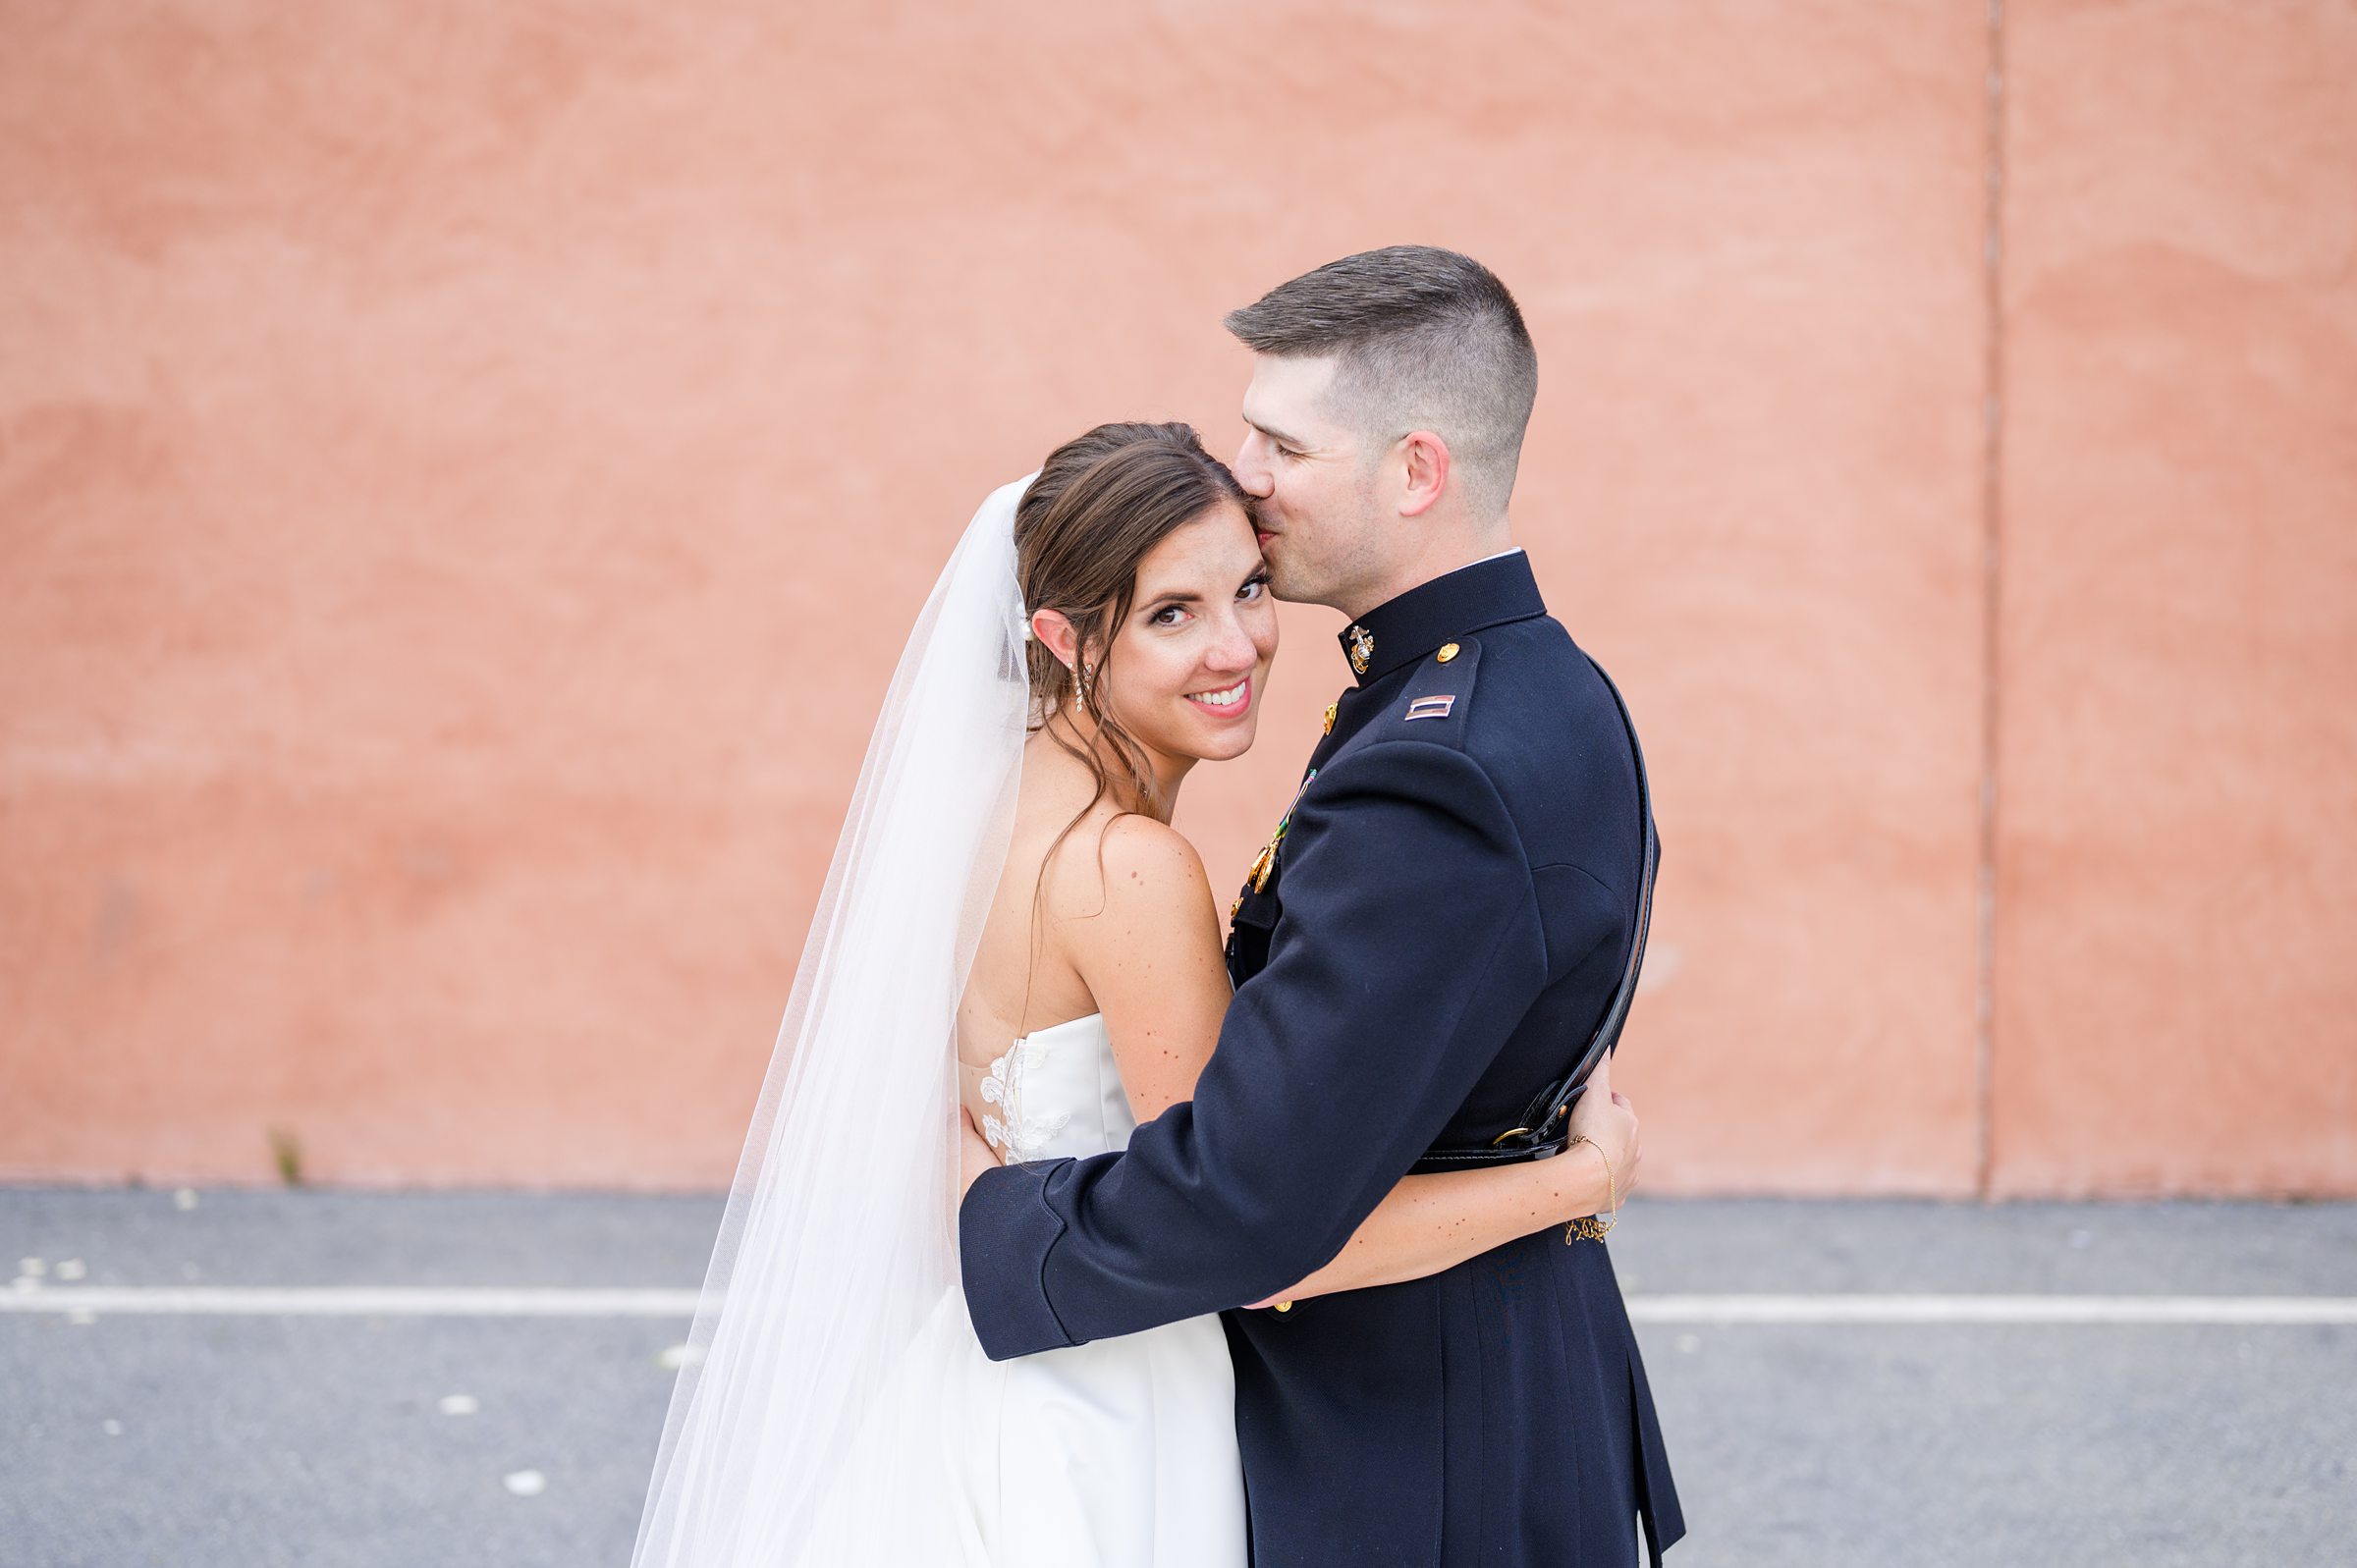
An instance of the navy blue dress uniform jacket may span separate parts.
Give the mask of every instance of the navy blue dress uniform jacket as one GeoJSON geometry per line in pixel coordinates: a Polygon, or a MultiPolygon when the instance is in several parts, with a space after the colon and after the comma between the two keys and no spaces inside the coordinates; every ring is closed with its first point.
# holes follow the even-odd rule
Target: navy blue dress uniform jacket
{"type": "Polygon", "coordinates": [[[1444,574],[1365,616],[1343,634],[1358,682],[1341,697],[1266,875],[1235,906],[1228,958],[1237,990],[1195,1096],[1135,1130],[1124,1153],[1014,1164],[982,1173],[959,1212],[963,1284],[984,1351],[999,1360],[1221,1311],[1233,1358],[1254,1568],[1364,1568],[1378,1564],[1550,1568],[1636,1564],[1643,1517],[1654,1565],[1684,1527],[1641,1361],[1605,1244],[1549,1228],[1423,1279],[1301,1300],[1288,1312],[1226,1310],[1281,1292],[1327,1263],[1428,1146],[1487,1144],[1576,1058],[1615,995],[1634,935],[1643,845],[1633,760],[1614,696],[1541,600],[1526,558],[1518,552],[1444,574]]]}

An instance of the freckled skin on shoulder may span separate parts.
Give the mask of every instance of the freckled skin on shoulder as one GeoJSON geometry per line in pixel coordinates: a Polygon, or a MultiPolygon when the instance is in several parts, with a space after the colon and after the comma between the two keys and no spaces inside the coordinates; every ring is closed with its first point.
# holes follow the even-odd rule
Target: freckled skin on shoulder
{"type": "Polygon", "coordinates": [[[1131,1109],[1141,1123],[1192,1096],[1196,1079],[1216,1045],[1231,992],[1224,963],[1216,904],[1199,854],[1181,834],[1150,817],[1118,815],[1097,835],[1078,830],[1061,852],[1049,907],[1057,938],[1102,1011],[1131,1109]]]}

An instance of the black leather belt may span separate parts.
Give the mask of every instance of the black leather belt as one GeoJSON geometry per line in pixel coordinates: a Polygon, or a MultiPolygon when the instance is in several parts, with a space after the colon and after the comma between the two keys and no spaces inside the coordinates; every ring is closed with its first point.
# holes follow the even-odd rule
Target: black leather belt
{"type": "Polygon", "coordinates": [[[1645,768],[1636,732],[1623,699],[1609,676],[1589,659],[1611,692],[1627,732],[1636,778],[1643,837],[1642,869],[1635,936],[1620,984],[1597,1030],[1569,1070],[1537,1093],[1516,1124],[1484,1145],[1434,1146],[1410,1167],[1411,1173],[1509,1163],[1548,1158],[1562,1152],[1568,1145],[1567,1114],[1595,1068],[1617,1043],[1635,991],[1645,949],[1659,850],[1645,768]]]}

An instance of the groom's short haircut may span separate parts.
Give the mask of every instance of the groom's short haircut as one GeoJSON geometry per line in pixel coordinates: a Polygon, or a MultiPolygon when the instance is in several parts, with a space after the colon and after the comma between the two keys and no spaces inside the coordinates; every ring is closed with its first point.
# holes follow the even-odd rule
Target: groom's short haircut
{"type": "Polygon", "coordinates": [[[1470,509],[1482,518],[1505,514],[1538,383],[1535,351],[1517,304],[1503,283],[1488,269],[1464,254],[1430,246],[1400,245],[1352,254],[1295,278],[1225,317],[1226,328],[1255,352],[1280,357],[1336,356],[1338,368],[1328,397],[1334,415],[1363,434],[1380,453],[1413,429],[1430,429],[1446,441],[1470,509]]]}

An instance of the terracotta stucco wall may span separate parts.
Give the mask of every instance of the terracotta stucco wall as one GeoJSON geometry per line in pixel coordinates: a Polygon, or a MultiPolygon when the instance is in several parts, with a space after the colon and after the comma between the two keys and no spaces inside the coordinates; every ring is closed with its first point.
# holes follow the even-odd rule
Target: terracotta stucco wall
{"type": "MultiPolygon", "coordinates": [[[[726,1180],[875,704],[909,619],[977,497],[1099,418],[1188,417],[1228,450],[1245,364],[1216,320],[1275,281],[1352,248],[1418,238],[1480,254],[1516,287],[1541,344],[1544,386],[1514,514],[1557,614],[1615,671],[1644,725],[1667,846],[1656,944],[1622,1076],[1645,1112],[1656,1191],[1943,1192],[2357,1190],[2349,1003],[2351,459],[2351,8],[2021,4],[1877,4],[1100,8],[715,4],[685,6],[0,5],[0,1177],[275,1180],[274,1135],[317,1181],[660,1186],[726,1180]]],[[[1225,882],[1267,829],[1343,675],[1325,611],[1293,610],[1258,749],[1191,781],[1179,815],[1225,882]]]]}
{"type": "Polygon", "coordinates": [[[2002,1193],[2357,1190],[2357,5],[2016,5],[2008,36],[2004,423],[1994,1185],[2002,1193]]]}

